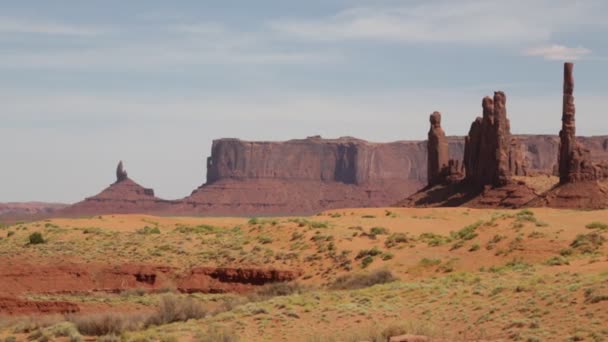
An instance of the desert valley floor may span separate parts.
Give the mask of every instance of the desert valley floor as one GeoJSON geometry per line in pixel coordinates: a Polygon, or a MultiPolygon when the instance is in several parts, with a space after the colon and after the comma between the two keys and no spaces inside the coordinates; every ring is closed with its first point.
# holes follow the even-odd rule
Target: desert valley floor
{"type": "Polygon", "coordinates": [[[608,211],[580,211],[549,209],[507,210],[452,208],[420,209],[400,208],[333,209],[310,217],[220,218],[162,217],[138,215],[112,215],[21,223],[0,227],[0,313],[0,341],[120,341],[380,341],[387,336],[408,333],[425,335],[436,341],[602,341],[608,339],[608,249],[605,237],[608,233],[608,211]]]}

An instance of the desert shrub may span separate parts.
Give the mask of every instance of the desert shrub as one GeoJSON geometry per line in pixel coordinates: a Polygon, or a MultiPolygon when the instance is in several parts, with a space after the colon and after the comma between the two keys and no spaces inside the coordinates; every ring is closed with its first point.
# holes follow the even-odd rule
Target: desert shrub
{"type": "Polygon", "coordinates": [[[476,251],[480,249],[480,245],[476,243],[474,244],[469,248],[469,252],[473,252],[476,251]]]}
{"type": "Polygon", "coordinates": [[[399,280],[388,270],[376,270],[368,273],[350,274],[338,277],[330,286],[331,289],[344,290],[360,289],[361,288],[370,287],[379,284],[383,284],[393,282],[399,280]]]}
{"type": "Polygon", "coordinates": [[[362,259],[369,256],[369,257],[373,257],[382,254],[382,252],[379,248],[375,247],[371,248],[373,249],[364,249],[359,251],[355,258],[356,259],[362,259]]]}
{"type": "Polygon", "coordinates": [[[595,232],[591,233],[585,234],[580,234],[576,236],[575,240],[570,244],[570,247],[584,254],[592,253],[598,250],[602,246],[606,239],[601,235],[595,232]]]}
{"type": "Polygon", "coordinates": [[[545,262],[546,265],[553,266],[565,265],[569,265],[569,264],[568,260],[563,257],[559,256],[556,256],[549,259],[545,262]]]}
{"type": "Polygon", "coordinates": [[[230,329],[226,327],[214,326],[210,327],[204,332],[197,334],[196,341],[201,342],[238,342],[239,340],[238,336],[234,333],[234,329],[230,329]]]}
{"type": "Polygon", "coordinates": [[[7,238],[8,238],[14,235],[16,233],[13,231],[8,231],[7,234],[7,238]]]}
{"type": "Polygon", "coordinates": [[[259,219],[255,217],[254,217],[250,219],[249,218],[248,223],[250,225],[255,225],[259,224],[259,219]]]}
{"type": "Polygon", "coordinates": [[[248,296],[249,300],[254,301],[266,300],[274,297],[283,296],[288,296],[294,294],[298,294],[303,293],[309,289],[298,282],[279,282],[265,285],[259,288],[250,295],[248,296]]]}
{"type": "Polygon", "coordinates": [[[75,324],[78,332],[84,335],[95,336],[119,335],[125,331],[140,329],[146,317],[139,315],[130,315],[114,313],[103,313],[101,314],[81,315],[68,317],[68,320],[75,324]]]}
{"type": "Polygon", "coordinates": [[[365,256],[361,261],[361,267],[364,268],[368,267],[374,260],[375,259],[371,256],[365,256]]]}
{"type": "Polygon", "coordinates": [[[368,219],[372,219],[377,217],[373,215],[372,215],[363,215],[362,218],[368,219]]]}
{"type": "Polygon", "coordinates": [[[382,260],[388,260],[393,259],[394,255],[393,254],[389,252],[386,252],[381,255],[382,260]]]}
{"type": "Polygon", "coordinates": [[[258,242],[260,242],[262,244],[268,244],[273,242],[273,240],[272,238],[268,236],[263,235],[258,237],[258,242]]]}
{"type": "Polygon", "coordinates": [[[160,234],[160,231],[158,227],[153,227],[145,226],[144,228],[137,230],[137,233],[140,234],[145,235],[156,234],[160,234]]]}
{"type": "Polygon", "coordinates": [[[440,246],[447,243],[451,241],[451,239],[447,237],[440,235],[432,233],[424,233],[419,236],[420,240],[427,243],[428,245],[433,247],[440,246]]]}
{"type": "Polygon", "coordinates": [[[192,297],[181,297],[173,294],[163,295],[155,313],[150,316],[146,321],[146,325],[160,325],[182,321],[187,321],[190,319],[198,319],[206,317],[207,312],[206,308],[201,305],[202,304],[192,297]]]}
{"type": "Polygon", "coordinates": [[[370,230],[369,236],[370,235],[374,236],[379,235],[386,235],[389,233],[388,229],[387,229],[383,227],[372,227],[370,230]]]}
{"type": "Polygon", "coordinates": [[[602,292],[598,293],[598,288],[586,288],[584,292],[585,299],[585,303],[589,303],[593,304],[598,303],[604,301],[608,301],[608,293],[604,292],[602,292]]]}
{"type": "Polygon", "coordinates": [[[29,243],[33,245],[40,244],[42,244],[46,242],[43,236],[40,232],[35,232],[29,235],[29,243]]]}
{"type": "MultiPolygon", "coordinates": [[[[224,229],[220,228],[210,225],[204,224],[200,224],[202,225],[194,226],[185,226],[181,225],[175,228],[175,231],[181,233],[186,233],[207,234],[212,234],[219,233],[225,231],[224,229]]],[[[236,229],[237,227],[233,228],[236,229]]]]}
{"type": "Polygon", "coordinates": [[[394,247],[402,243],[406,243],[409,241],[407,235],[403,233],[394,233],[390,235],[389,235],[385,241],[385,246],[388,248],[394,247]]]}
{"type": "Polygon", "coordinates": [[[476,232],[477,228],[479,228],[483,223],[483,221],[479,221],[475,223],[467,226],[456,232],[453,232],[449,235],[451,235],[452,239],[471,240],[478,236],[476,232]]]}
{"type": "Polygon", "coordinates": [[[17,342],[17,340],[15,336],[7,336],[4,340],[4,342],[17,342]]]}
{"type": "Polygon", "coordinates": [[[586,225],[586,228],[591,229],[608,230],[608,224],[607,224],[600,222],[598,222],[596,221],[586,225]]]}
{"type": "Polygon", "coordinates": [[[436,266],[440,264],[441,264],[441,260],[437,259],[435,259],[423,258],[419,263],[420,266],[427,267],[436,266]]]}
{"type": "Polygon", "coordinates": [[[452,245],[450,249],[450,251],[452,251],[460,248],[464,246],[464,241],[462,240],[460,240],[458,241],[453,244],[452,245]]]}

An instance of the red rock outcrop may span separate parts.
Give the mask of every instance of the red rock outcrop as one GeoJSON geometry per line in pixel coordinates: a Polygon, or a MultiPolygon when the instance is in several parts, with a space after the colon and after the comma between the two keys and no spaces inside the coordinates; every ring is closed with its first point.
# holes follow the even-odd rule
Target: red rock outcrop
{"type": "Polygon", "coordinates": [[[509,121],[507,117],[506,102],[506,95],[499,91],[494,93],[494,98],[486,97],[482,100],[483,117],[476,119],[472,124],[468,135],[465,139],[464,165],[466,172],[466,181],[476,187],[491,186],[505,186],[512,175],[523,175],[527,173],[526,159],[521,149],[519,140],[511,136],[509,121]]]}
{"type": "Polygon", "coordinates": [[[448,167],[449,160],[447,139],[444,131],[441,126],[441,113],[436,111],[430,115],[430,129],[428,134],[427,147],[427,151],[428,155],[427,160],[427,181],[429,186],[442,183],[444,180],[442,176],[443,171],[448,167]]]}
{"type": "Polygon", "coordinates": [[[132,213],[158,213],[163,211],[171,202],[155,197],[153,189],[145,188],[135,182],[128,177],[126,172],[123,168],[122,161],[118,165],[116,174],[117,178],[116,182],[112,184],[97,195],[85,199],[85,200],[53,213],[54,216],[71,216],[94,215],[109,214],[132,213]]]}
{"type": "MultiPolygon", "coordinates": [[[[309,214],[321,210],[334,208],[384,206],[391,204],[404,193],[410,193],[423,186],[426,179],[426,144],[422,142],[399,142],[382,144],[372,143],[352,138],[328,139],[312,138],[282,142],[249,142],[236,139],[223,139],[214,141],[211,156],[208,160],[207,182],[172,209],[179,211],[231,215],[289,214],[309,214]]],[[[454,154],[458,153],[458,146],[454,146],[454,154]]]]}
{"type": "Polygon", "coordinates": [[[11,297],[0,297],[0,315],[20,315],[43,314],[70,314],[79,312],[80,310],[77,304],[61,301],[33,301],[11,297]]]}
{"type": "MultiPolygon", "coordinates": [[[[598,209],[608,208],[608,160],[597,161],[598,156],[605,158],[605,150],[596,146],[593,150],[598,152],[594,161],[590,149],[583,145],[576,137],[574,90],[573,63],[564,63],[562,128],[559,134],[560,139],[558,157],[558,169],[560,180],[560,184],[531,202],[531,206],[547,206],[557,208],[598,209]]],[[[606,145],[606,140],[599,145],[606,145]]]]}
{"type": "Polygon", "coordinates": [[[605,163],[594,163],[591,158],[591,151],[580,145],[576,139],[576,134],[575,115],[576,113],[573,93],[574,89],[573,63],[564,63],[563,101],[562,128],[559,134],[560,140],[559,154],[558,157],[560,181],[561,184],[583,181],[592,181],[605,178],[608,174],[608,165],[605,163]]]}
{"type": "MultiPolygon", "coordinates": [[[[6,267],[0,268],[0,293],[9,298],[14,298],[27,293],[74,293],[99,292],[118,293],[130,289],[142,289],[150,291],[155,291],[169,287],[175,287],[178,291],[191,293],[198,292],[207,293],[246,292],[268,283],[285,282],[294,280],[302,274],[298,271],[255,267],[197,267],[184,271],[171,266],[143,264],[121,264],[117,265],[93,263],[67,263],[47,264],[11,262],[0,260],[6,267]]],[[[0,302],[0,311],[3,306],[0,302]]]]}
{"type": "Polygon", "coordinates": [[[125,169],[124,171],[123,163],[124,162],[120,161],[117,167],[117,168],[116,172],[117,182],[120,182],[125,180],[129,177],[125,169]]]}

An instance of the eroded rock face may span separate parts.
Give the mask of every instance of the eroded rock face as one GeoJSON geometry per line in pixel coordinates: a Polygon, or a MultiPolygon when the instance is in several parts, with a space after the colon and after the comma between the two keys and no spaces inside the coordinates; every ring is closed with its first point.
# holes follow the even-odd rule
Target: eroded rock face
{"type": "Polygon", "coordinates": [[[431,186],[443,182],[442,172],[448,167],[449,159],[449,148],[447,139],[444,131],[441,126],[441,113],[435,112],[430,115],[430,129],[428,134],[427,151],[428,155],[427,160],[427,175],[428,185],[431,186]]]}
{"type": "Polygon", "coordinates": [[[476,119],[471,126],[469,133],[465,140],[464,166],[466,171],[466,179],[468,183],[480,187],[488,185],[495,186],[505,186],[512,175],[527,175],[526,157],[519,140],[511,136],[509,121],[507,117],[506,102],[506,96],[503,92],[497,91],[493,98],[485,97],[482,101],[483,117],[476,119]]]}

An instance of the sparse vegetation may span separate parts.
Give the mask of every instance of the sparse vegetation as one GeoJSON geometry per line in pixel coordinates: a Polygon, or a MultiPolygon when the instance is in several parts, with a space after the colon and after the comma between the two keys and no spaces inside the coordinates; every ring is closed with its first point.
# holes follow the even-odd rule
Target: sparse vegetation
{"type": "Polygon", "coordinates": [[[368,287],[380,284],[384,284],[396,281],[398,280],[392,273],[391,271],[382,269],[367,273],[350,274],[338,277],[330,286],[330,288],[340,290],[350,290],[368,287]]]}
{"type": "Polygon", "coordinates": [[[40,232],[35,232],[29,235],[29,244],[34,245],[40,244],[44,244],[46,241],[43,236],[40,232]]]}
{"type": "Polygon", "coordinates": [[[591,233],[577,235],[575,239],[570,245],[571,248],[583,254],[587,254],[596,252],[603,244],[606,239],[601,235],[595,232],[591,233]]]}
{"type": "Polygon", "coordinates": [[[608,230],[608,224],[606,224],[602,222],[595,221],[586,225],[586,228],[590,229],[607,230],[608,230]]]}

